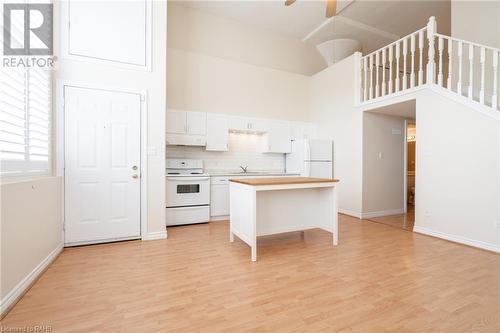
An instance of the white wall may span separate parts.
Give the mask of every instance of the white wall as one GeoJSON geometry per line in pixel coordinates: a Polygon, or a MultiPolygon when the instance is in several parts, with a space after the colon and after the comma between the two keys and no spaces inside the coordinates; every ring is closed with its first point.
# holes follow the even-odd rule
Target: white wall
{"type": "Polygon", "coordinates": [[[416,166],[416,205],[415,230],[432,233],[455,240],[500,251],[500,230],[495,228],[495,222],[500,220],[499,215],[500,198],[499,193],[499,156],[500,146],[498,121],[431,91],[423,91],[418,94],[416,125],[418,132],[416,166]]]}
{"type": "Polygon", "coordinates": [[[363,188],[362,205],[363,217],[370,217],[394,214],[403,213],[405,208],[404,195],[404,168],[405,122],[405,118],[367,112],[363,112],[363,188]]]}
{"type": "Polygon", "coordinates": [[[451,33],[452,37],[458,38],[482,44],[493,47],[500,48],[500,1],[473,1],[451,0],[451,33]]]}
{"type": "Polygon", "coordinates": [[[47,177],[34,180],[16,181],[1,184],[1,216],[0,233],[1,247],[0,284],[1,312],[7,310],[36,277],[45,266],[62,250],[63,242],[62,232],[63,226],[61,211],[61,201],[62,179],[58,177],[47,177]]]}
{"type": "MultiPolygon", "coordinates": [[[[55,75],[58,81],[65,81],[94,86],[98,88],[127,90],[147,93],[147,145],[155,149],[155,153],[148,156],[147,183],[147,233],[152,233],[165,231],[165,131],[166,93],[166,49],[167,27],[166,23],[167,13],[166,2],[152,1],[152,71],[133,70],[127,69],[108,63],[98,63],[76,60],[64,59],[61,55],[59,33],[55,33],[55,51],[59,56],[58,67],[55,75]]],[[[60,31],[61,2],[56,2],[55,9],[54,31],[60,31]]]]}
{"type": "Polygon", "coordinates": [[[309,75],[326,67],[326,63],[314,47],[294,38],[227,18],[188,8],[176,2],[168,2],[168,13],[167,93],[169,108],[290,120],[307,120],[309,97],[309,75]]]}
{"type": "Polygon", "coordinates": [[[303,42],[298,39],[267,29],[243,23],[233,19],[193,9],[180,5],[178,1],[168,1],[168,48],[187,51],[247,64],[301,74],[310,75],[326,68],[326,63],[313,45],[303,42]]]}
{"type": "MultiPolygon", "coordinates": [[[[473,1],[451,0],[451,36],[457,38],[485,45],[491,47],[500,48],[500,1],[473,1]]],[[[490,106],[494,90],[493,80],[494,74],[492,65],[493,61],[493,55],[491,51],[487,50],[485,56],[485,102],[490,106]]],[[[481,81],[480,49],[476,47],[474,51],[474,60],[473,71],[474,75],[473,84],[473,94],[476,100],[479,100],[481,81]]],[[[459,62],[456,56],[458,53],[458,46],[454,44],[453,53],[455,57],[452,62],[452,77],[453,87],[455,90],[458,80],[458,74],[459,62]]],[[[467,73],[462,77],[462,94],[468,95],[469,78],[469,62],[465,59],[462,64],[463,73],[467,73]]],[[[463,54],[468,55],[469,50],[466,47],[463,54]]],[[[496,72],[497,78],[500,77],[500,68],[496,72]]],[[[500,85],[497,90],[496,95],[500,96],[500,85]]]]}
{"type": "Polygon", "coordinates": [[[290,120],[307,120],[309,93],[308,89],[309,77],[302,75],[248,64],[176,49],[168,49],[167,68],[167,83],[168,107],[176,109],[270,118],[290,120]]]}
{"type": "Polygon", "coordinates": [[[354,91],[355,77],[354,72],[355,56],[353,55],[314,75],[310,80],[310,121],[317,123],[319,127],[319,135],[323,138],[329,138],[334,140],[334,159],[335,177],[340,179],[339,188],[340,192],[339,199],[339,207],[341,211],[359,216],[362,210],[361,200],[362,192],[362,113],[354,108],[354,91]]]}
{"type": "Polygon", "coordinates": [[[285,168],[285,155],[274,153],[262,153],[267,142],[264,135],[237,133],[229,133],[229,151],[225,152],[221,152],[205,151],[205,147],[193,147],[171,146],[167,147],[167,158],[192,158],[204,160],[204,165],[205,171],[209,172],[241,171],[240,166],[248,166],[248,171],[265,171],[284,172],[285,168]]]}

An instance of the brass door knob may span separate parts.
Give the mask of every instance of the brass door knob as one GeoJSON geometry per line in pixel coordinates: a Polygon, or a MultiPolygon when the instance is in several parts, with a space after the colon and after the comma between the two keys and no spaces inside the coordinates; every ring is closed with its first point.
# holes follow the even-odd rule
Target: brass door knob
{"type": "Polygon", "coordinates": [[[133,177],[131,178],[136,179],[140,177],[136,174],[135,174],[131,176],[133,177]]]}

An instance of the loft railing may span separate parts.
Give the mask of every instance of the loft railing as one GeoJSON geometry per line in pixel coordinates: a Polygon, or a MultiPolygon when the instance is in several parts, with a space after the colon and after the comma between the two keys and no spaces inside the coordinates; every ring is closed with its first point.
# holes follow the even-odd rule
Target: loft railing
{"type": "Polygon", "coordinates": [[[437,33],[437,24],[435,18],[431,17],[426,26],[388,45],[362,57],[360,63],[360,102],[364,103],[382,97],[394,95],[400,92],[426,84],[433,84],[447,89],[493,109],[498,110],[499,87],[498,83],[500,75],[498,66],[500,53],[499,49],[443,35],[437,33]]]}

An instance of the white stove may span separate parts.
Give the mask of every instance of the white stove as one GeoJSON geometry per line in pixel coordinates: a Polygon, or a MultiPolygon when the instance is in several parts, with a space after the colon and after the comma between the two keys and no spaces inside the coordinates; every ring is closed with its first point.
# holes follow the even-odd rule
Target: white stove
{"type": "Polygon", "coordinates": [[[203,172],[203,161],[195,159],[166,159],[166,225],[168,226],[208,222],[210,214],[210,177],[203,172]]]}

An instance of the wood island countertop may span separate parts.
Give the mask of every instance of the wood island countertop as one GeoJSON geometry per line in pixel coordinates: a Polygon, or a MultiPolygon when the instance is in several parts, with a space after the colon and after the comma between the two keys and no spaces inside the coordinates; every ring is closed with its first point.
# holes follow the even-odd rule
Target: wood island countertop
{"type": "Polygon", "coordinates": [[[240,183],[242,184],[254,186],[279,185],[303,184],[324,183],[334,183],[340,180],[336,179],[314,178],[306,177],[279,177],[275,178],[261,178],[239,179],[230,179],[230,182],[240,183]]]}

